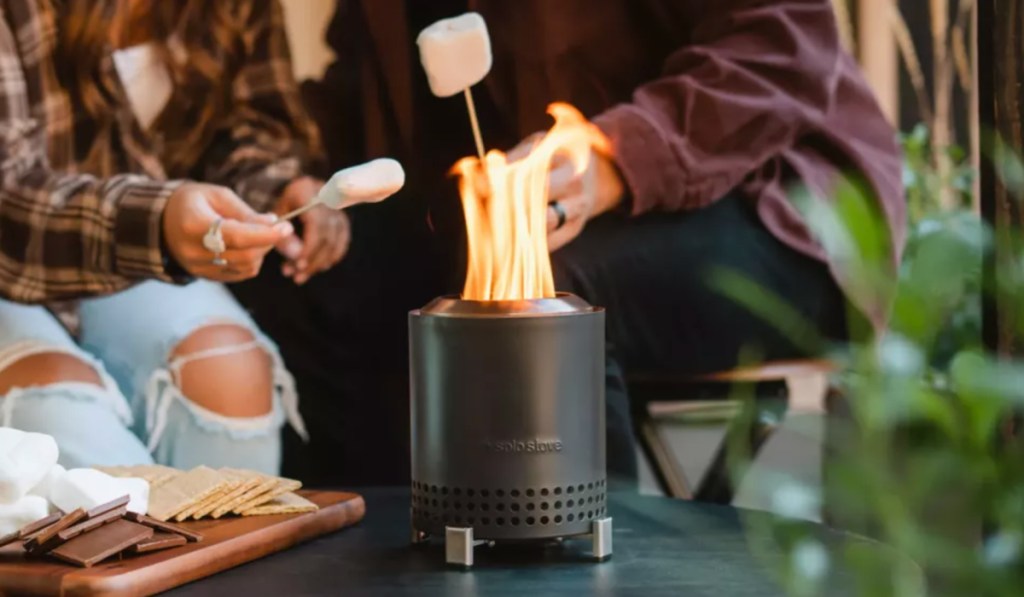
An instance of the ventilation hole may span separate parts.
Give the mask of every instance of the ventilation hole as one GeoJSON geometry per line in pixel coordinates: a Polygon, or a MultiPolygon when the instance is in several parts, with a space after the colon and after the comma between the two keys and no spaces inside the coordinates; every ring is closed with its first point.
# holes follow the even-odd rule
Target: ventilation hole
{"type": "Polygon", "coordinates": [[[585,488],[586,487],[582,484],[577,485],[577,489],[579,492],[583,492],[585,488]]]}
{"type": "Polygon", "coordinates": [[[448,502],[445,500],[444,499],[441,503],[442,510],[443,509],[448,509],[448,502]]]}
{"type": "Polygon", "coordinates": [[[542,502],[540,505],[541,509],[544,510],[548,510],[549,506],[547,502],[542,502]]]}
{"type": "Polygon", "coordinates": [[[592,504],[594,499],[593,496],[589,496],[587,499],[587,503],[590,504],[592,504]]]}
{"type": "Polygon", "coordinates": [[[475,504],[471,502],[468,502],[466,506],[467,510],[472,511],[475,509],[475,504]]]}
{"type": "Polygon", "coordinates": [[[497,527],[498,526],[503,526],[505,521],[506,520],[502,517],[498,517],[496,520],[497,527]]]}
{"type": "Polygon", "coordinates": [[[561,515],[557,515],[554,517],[554,521],[556,524],[560,524],[562,521],[562,517],[561,515]]]}
{"type": "Polygon", "coordinates": [[[510,491],[511,498],[512,497],[519,497],[520,493],[519,490],[515,489],[514,489],[510,491]]]}
{"type": "Polygon", "coordinates": [[[469,497],[473,497],[475,493],[474,489],[469,488],[469,489],[466,490],[466,495],[469,497]]]}
{"type": "Polygon", "coordinates": [[[594,484],[595,483],[591,482],[587,484],[587,489],[589,490],[593,490],[594,486],[594,484]]]}
{"type": "Polygon", "coordinates": [[[546,488],[542,488],[540,492],[541,496],[545,496],[549,495],[549,490],[546,488]]]}
{"type": "Polygon", "coordinates": [[[489,509],[489,505],[487,503],[483,503],[482,505],[481,503],[481,510],[486,511],[490,510],[489,509]]]}
{"type": "Polygon", "coordinates": [[[498,511],[504,511],[505,507],[506,506],[502,503],[499,503],[495,505],[495,509],[498,511]]]}
{"type": "Polygon", "coordinates": [[[461,502],[457,501],[456,501],[454,502],[453,503],[453,508],[456,509],[460,509],[463,507],[462,506],[461,502]]]}
{"type": "Polygon", "coordinates": [[[528,511],[532,511],[536,508],[535,504],[531,502],[526,504],[526,508],[528,511]]]}
{"type": "Polygon", "coordinates": [[[438,505],[438,501],[437,499],[433,499],[432,501],[432,505],[435,507],[439,506],[438,505]]]}
{"type": "Polygon", "coordinates": [[[454,488],[453,490],[453,494],[456,496],[460,496],[461,494],[461,489],[459,488],[454,488]]]}
{"type": "Polygon", "coordinates": [[[540,520],[541,524],[543,525],[547,525],[549,522],[549,518],[546,516],[542,516],[540,520]]]}
{"type": "Polygon", "coordinates": [[[519,511],[520,509],[520,507],[518,503],[514,503],[510,505],[511,510],[514,511],[519,511]]]}
{"type": "Polygon", "coordinates": [[[556,487],[554,490],[554,494],[557,495],[561,495],[562,491],[562,488],[560,487],[556,487]]]}
{"type": "Polygon", "coordinates": [[[568,501],[567,499],[566,506],[567,508],[571,508],[573,507],[575,503],[574,500],[570,499],[568,501]]]}
{"type": "Polygon", "coordinates": [[[437,491],[437,487],[433,485],[431,485],[429,489],[430,492],[432,493],[436,493],[437,491]]]}
{"type": "Polygon", "coordinates": [[[532,489],[527,489],[526,492],[526,496],[529,497],[534,497],[535,493],[536,492],[532,489]]]}
{"type": "Polygon", "coordinates": [[[471,525],[475,523],[475,517],[470,516],[466,518],[467,522],[467,523],[471,525]]]}
{"type": "Polygon", "coordinates": [[[575,489],[574,487],[570,485],[570,486],[567,487],[567,493],[570,494],[574,493],[575,489]]]}
{"type": "Polygon", "coordinates": [[[515,517],[511,518],[511,523],[513,526],[517,526],[520,524],[520,520],[518,517],[515,517]]]}
{"type": "Polygon", "coordinates": [[[481,495],[481,496],[485,498],[489,496],[489,491],[486,489],[484,489],[480,491],[481,495]]]}
{"type": "Polygon", "coordinates": [[[490,524],[490,520],[489,517],[482,517],[481,519],[481,523],[484,525],[488,525],[490,524]]]}
{"type": "Polygon", "coordinates": [[[555,501],[554,504],[554,508],[557,509],[561,509],[562,507],[562,502],[560,501],[555,501]]]}
{"type": "Polygon", "coordinates": [[[444,485],[441,489],[442,496],[443,495],[447,495],[448,493],[448,488],[445,486],[444,485]]]}
{"type": "Polygon", "coordinates": [[[458,524],[461,524],[462,520],[460,516],[455,516],[454,518],[454,522],[458,524]]]}
{"type": "Polygon", "coordinates": [[[504,491],[501,489],[499,489],[495,491],[495,495],[500,498],[504,496],[504,491]]]}
{"type": "Polygon", "coordinates": [[[575,517],[573,517],[575,516],[571,513],[567,515],[567,521],[569,522],[573,522],[575,517]]]}

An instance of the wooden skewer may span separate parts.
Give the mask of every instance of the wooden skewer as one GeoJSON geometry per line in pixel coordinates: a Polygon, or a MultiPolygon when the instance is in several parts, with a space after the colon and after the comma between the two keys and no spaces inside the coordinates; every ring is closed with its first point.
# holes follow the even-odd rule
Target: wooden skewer
{"type": "Polygon", "coordinates": [[[467,87],[464,92],[475,142],[479,157],[482,165],[485,163],[485,150],[472,94],[471,89],[467,87]]]}
{"type": "Polygon", "coordinates": [[[277,221],[287,221],[292,219],[308,211],[321,204],[319,200],[315,200],[280,217],[277,221]]]}

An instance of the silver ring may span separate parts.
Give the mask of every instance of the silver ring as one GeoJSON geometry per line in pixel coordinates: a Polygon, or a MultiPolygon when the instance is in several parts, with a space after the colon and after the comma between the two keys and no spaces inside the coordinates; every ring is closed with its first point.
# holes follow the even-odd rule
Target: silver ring
{"type": "Polygon", "coordinates": [[[209,229],[203,238],[203,247],[213,253],[214,257],[212,261],[213,265],[222,267],[227,265],[227,261],[221,256],[226,250],[226,245],[221,230],[221,226],[223,222],[223,218],[217,218],[211,225],[209,229]]]}
{"type": "Polygon", "coordinates": [[[566,222],[567,218],[567,214],[563,206],[558,201],[554,201],[549,204],[551,208],[555,211],[558,219],[556,225],[555,230],[562,228],[566,222]]]}

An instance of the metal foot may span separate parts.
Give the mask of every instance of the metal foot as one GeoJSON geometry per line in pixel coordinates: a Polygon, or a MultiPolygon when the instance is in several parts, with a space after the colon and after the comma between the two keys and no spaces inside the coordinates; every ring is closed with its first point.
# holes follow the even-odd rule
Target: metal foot
{"type": "Polygon", "coordinates": [[[473,528],[445,527],[445,540],[446,562],[450,565],[460,566],[467,569],[473,566],[474,560],[474,550],[475,546],[489,543],[488,541],[480,540],[474,540],[473,528]]]}
{"type": "Polygon", "coordinates": [[[591,535],[593,556],[598,561],[604,561],[610,558],[613,552],[612,535],[612,518],[608,517],[592,522],[592,531],[591,535]]]}
{"type": "Polygon", "coordinates": [[[429,538],[429,535],[412,527],[411,530],[411,536],[410,540],[412,545],[419,545],[427,542],[429,538]]]}

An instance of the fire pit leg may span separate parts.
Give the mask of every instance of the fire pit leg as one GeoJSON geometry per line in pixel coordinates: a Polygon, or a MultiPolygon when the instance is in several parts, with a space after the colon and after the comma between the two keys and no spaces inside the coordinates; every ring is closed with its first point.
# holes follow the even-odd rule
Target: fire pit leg
{"type": "Polygon", "coordinates": [[[592,551],[594,556],[597,561],[604,561],[610,558],[613,552],[612,537],[612,518],[607,517],[593,522],[591,535],[592,543],[592,551]]]}
{"type": "Polygon", "coordinates": [[[483,541],[474,541],[473,528],[445,527],[445,539],[446,561],[449,565],[461,566],[464,568],[469,568],[473,566],[474,560],[474,547],[478,544],[486,543],[483,541]]]}
{"type": "Polygon", "coordinates": [[[413,527],[411,530],[411,545],[419,545],[427,542],[429,537],[427,533],[418,530],[413,527]]]}

